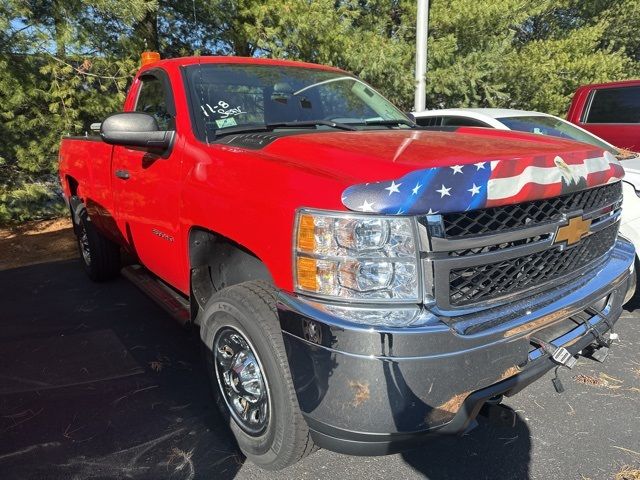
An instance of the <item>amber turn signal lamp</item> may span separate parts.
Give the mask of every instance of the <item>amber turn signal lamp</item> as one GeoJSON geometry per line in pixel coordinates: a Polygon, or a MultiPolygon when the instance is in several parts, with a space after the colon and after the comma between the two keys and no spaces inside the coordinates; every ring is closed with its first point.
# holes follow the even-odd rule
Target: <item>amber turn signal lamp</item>
{"type": "Polygon", "coordinates": [[[141,66],[145,66],[145,65],[159,61],[161,58],[159,53],[157,52],[150,51],[146,51],[141,53],[141,66]]]}
{"type": "Polygon", "coordinates": [[[315,251],[315,223],[314,218],[310,215],[302,214],[299,219],[297,237],[297,248],[302,251],[311,252],[315,251]]]}
{"type": "Polygon", "coordinates": [[[318,288],[316,272],[317,274],[317,263],[315,259],[304,257],[297,257],[297,282],[299,287],[309,291],[317,291],[318,288]]]}

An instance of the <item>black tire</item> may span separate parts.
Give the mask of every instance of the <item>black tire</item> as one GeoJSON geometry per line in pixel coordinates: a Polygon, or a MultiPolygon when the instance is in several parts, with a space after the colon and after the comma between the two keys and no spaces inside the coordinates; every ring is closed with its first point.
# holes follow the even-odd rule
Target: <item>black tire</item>
{"type": "Polygon", "coordinates": [[[636,310],[636,309],[640,308],[640,262],[637,255],[634,262],[635,264],[634,273],[636,276],[636,288],[634,294],[625,305],[625,308],[630,311],[636,310]]]}
{"type": "Polygon", "coordinates": [[[273,287],[262,281],[250,281],[223,289],[211,298],[201,313],[200,320],[200,332],[207,369],[216,402],[235,437],[240,448],[246,457],[264,469],[279,470],[291,465],[316,450],[309,433],[308,427],[300,411],[292,380],[276,310],[276,296],[273,287]],[[249,435],[233,415],[225,400],[225,396],[217,375],[215,357],[212,350],[217,337],[231,328],[246,338],[256,357],[264,376],[269,403],[269,414],[268,421],[261,432],[249,435]]]}
{"type": "Polygon", "coordinates": [[[120,250],[119,246],[101,234],[92,223],[85,208],[81,205],[76,214],[72,213],[72,219],[77,240],[81,263],[88,276],[94,281],[99,282],[109,280],[118,276],[121,267],[120,250]]]}

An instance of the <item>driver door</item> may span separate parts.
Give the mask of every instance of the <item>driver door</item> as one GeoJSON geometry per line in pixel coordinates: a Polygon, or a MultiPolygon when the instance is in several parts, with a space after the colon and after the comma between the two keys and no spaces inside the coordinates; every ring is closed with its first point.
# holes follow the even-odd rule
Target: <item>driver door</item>
{"type": "MultiPolygon", "coordinates": [[[[143,148],[118,146],[114,147],[112,166],[112,178],[118,225],[132,251],[144,266],[176,288],[184,289],[183,261],[180,229],[181,153],[179,132],[176,132],[173,145],[167,152],[156,153],[143,148]]],[[[155,118],[161,130],[175,130],[175,108],[169,80],[164,70],[156,69],[145,73],[134,84],[136,100],[132,110],[150,114],[155,118]]]]}

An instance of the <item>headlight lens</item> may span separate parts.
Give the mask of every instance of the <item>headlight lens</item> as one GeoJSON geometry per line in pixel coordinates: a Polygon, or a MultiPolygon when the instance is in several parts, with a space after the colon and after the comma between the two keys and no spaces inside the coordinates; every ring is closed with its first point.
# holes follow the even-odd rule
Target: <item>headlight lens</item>
{"type": "Polygon", "coordinates": [[[297,290],[318,296],[358,300],[420,302],[418,258],[412,218],[363,216],[330,212],[301,211],[297,217],[295,256],[295,281],[297,290]]]}

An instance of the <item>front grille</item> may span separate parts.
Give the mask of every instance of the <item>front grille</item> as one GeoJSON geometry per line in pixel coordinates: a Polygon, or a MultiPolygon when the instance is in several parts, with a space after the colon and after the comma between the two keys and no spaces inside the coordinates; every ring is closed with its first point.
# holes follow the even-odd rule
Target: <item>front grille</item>
{"type": "Polygon", "coordinates": [[[458,213],[444,214],[442,217],[445,237],[454,239],[467,236],[501,232],[547,222],[557,221],[564,214],[581,210],[586,213],[614,204],[621,198],[622,192],[621,181],[612,184],[581,191],[549,199],[525,202],[517,204],[458,213]]]}
{"type": "Polygon", "coordinates": [[[563,250],[559,247],[552,248],[507,260],[475,266],[449,270],[449,302],[451,306],[465,306],[497,298],[515,292],[536,287],[576,271],[604,257],[613,246],[617,236],[618,224],[615,223],[585,238],[576,246],[563,250]]]}

